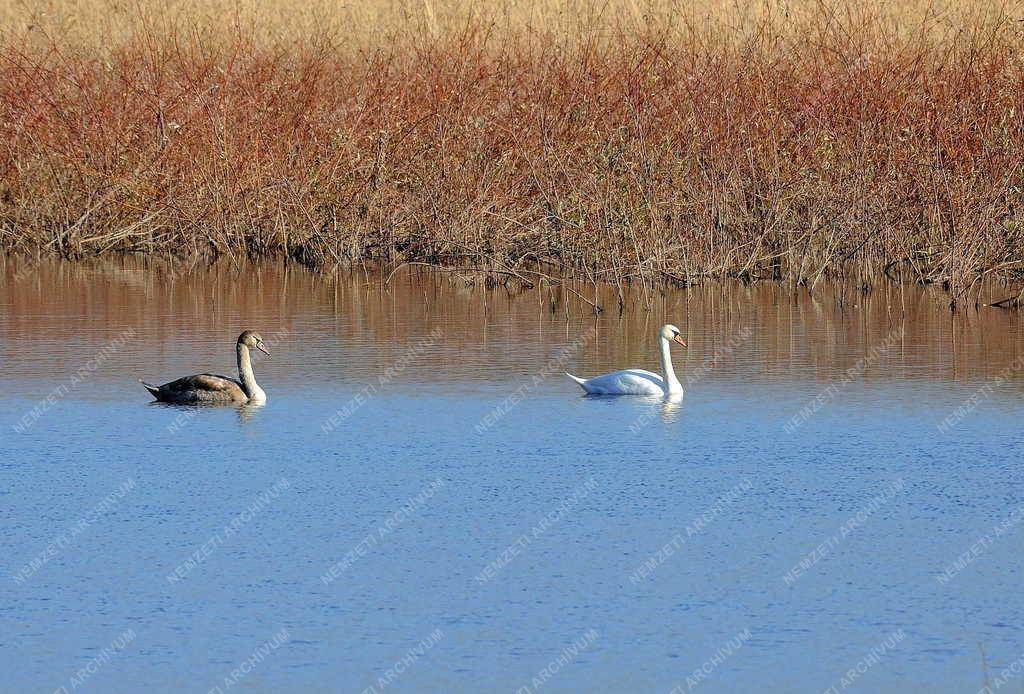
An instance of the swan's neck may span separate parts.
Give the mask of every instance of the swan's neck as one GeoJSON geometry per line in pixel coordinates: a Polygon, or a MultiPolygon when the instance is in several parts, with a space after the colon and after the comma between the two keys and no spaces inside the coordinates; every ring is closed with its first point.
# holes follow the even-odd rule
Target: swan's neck
{"type": "Polygon", "coordinates": [[[239,343],[236,346],[237,365],[240,382],[245,393],[251,401],[262,401],[266,400],[266,394],[257,383],[253,371],[248,347],[243,344],[239,343]]]}
{"type": "Polygon", "coordinates": [[[667,394],[678,394],[683,392],[683,388],[674,371],[671,358],[670,342],[663,337],[659,337],[659,346],[662,370],[667,388],[667,394]]]}

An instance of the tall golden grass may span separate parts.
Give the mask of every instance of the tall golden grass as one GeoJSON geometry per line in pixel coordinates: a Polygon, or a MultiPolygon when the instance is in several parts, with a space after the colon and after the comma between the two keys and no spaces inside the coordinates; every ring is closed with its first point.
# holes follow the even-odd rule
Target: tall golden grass
{"type": "Polygon", "coordinates": [[[155,4],[81,0],[47,6],[7,4],[0,13],[0,237],[6,250],[82,255],[115,252],[194,254],[285,255],[315,265],[365,259],[475,267],[503,276],[570,275],[614,282],[700,282],[709,278],[780,279],[811,285],[830,273],[945,283],[957,301],[988,276],[1024,278],[1024,237],[1020,216],[1024,179],[1024,24],[1008,8],[987,2],[895,4],[846,0],[749,5],[705,1],[677,11],[667,0],[588,2],[411,2],[298,3],[288,0],[155,4]]]}

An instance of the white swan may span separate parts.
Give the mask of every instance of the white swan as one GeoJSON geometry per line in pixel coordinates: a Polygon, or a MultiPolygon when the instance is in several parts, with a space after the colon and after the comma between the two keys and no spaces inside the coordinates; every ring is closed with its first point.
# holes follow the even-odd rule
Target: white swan
{"type": "Polygon", "coordinates": [[[680,330],[673,325],[663,325],[658,334],[661,363],[664,378],[652,372],[640,369],[626,369],[605,374],[585,380],[568,373],[565,373],[589,394],[612,395],[677,396],[683,394],[683,389],[673,370],[670,353],[670,341],[674,341],[686,348],[686,343],[680,336],[680,330]]]}

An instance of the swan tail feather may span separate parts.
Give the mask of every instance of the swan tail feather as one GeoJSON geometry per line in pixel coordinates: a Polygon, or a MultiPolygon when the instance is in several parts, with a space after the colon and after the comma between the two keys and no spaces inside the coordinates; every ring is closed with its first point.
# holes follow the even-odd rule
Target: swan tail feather
{"type": "Polygon", "coordinates": [[[139,378],[139,381],[154,397],[158,397],[160,390],[158,386],[153,385],[146,382],[139,378]]]}
{"type": "Polygon", "coordinates": [[[565,371],[565,375],[581,386],[584,386],[585,379],[580,378],[573,375],[565,371]]]}

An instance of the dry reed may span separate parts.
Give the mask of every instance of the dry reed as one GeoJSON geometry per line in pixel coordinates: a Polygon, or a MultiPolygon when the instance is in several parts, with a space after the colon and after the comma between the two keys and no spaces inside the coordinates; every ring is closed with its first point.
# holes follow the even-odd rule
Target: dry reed
{"type": "Polygon", "coordinates": [[[1018,19],[1004,8],[976,0],[964,10],[930,4],[896,12],[884,3],[769,3],[748,11],[722,3],[679,12],[666,3],[545,4],[393,3],[380,10],[368,2],[333,11],[326,6],[224,3],[218,11],[85,1],[46,12],[8,5],[0,49],[0,243],[7,251],[52,252],[71,257],[114,252],[293,257],[312,266],[366,259],[480,268],[502,276],[571,275],[596,281],[695,284],[710,278],[781,279],[810,286],[827,275],[852,273],[944,283],[957,301],[987,277],[1024,278],[1024,233],[1020,217],[1024,167],[1024,40],[1018,19]]]}

